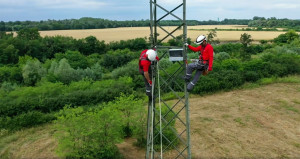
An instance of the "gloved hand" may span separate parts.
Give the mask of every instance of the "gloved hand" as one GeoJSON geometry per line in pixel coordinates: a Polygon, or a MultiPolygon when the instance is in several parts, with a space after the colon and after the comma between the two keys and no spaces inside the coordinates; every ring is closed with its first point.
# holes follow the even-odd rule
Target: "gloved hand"
{"type": "Polygon", "coordinates": [[[186,43],[183,45],[187,46],[190,44],[186,43]]]}
{"type": "Polygon", "coordinates": [[[148,82],[151,87],[152,85],[152,81],[150,79],[148,82]]]}

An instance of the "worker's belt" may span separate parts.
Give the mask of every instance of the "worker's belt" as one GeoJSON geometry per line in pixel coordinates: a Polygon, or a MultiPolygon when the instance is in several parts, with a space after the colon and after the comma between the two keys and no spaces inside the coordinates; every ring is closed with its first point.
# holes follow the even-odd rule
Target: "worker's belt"
{"type": "Polygon", "coordinates": [[[209,61],[207,60],[199,60],[197,64],[197,69],[200,70],[207,70],[209,61]]]}
{"type": "Polygon", "coordinates": [[[209,62],[209,60],[199,60],[198,63],[203,64],[208,64],[209,62]]]}

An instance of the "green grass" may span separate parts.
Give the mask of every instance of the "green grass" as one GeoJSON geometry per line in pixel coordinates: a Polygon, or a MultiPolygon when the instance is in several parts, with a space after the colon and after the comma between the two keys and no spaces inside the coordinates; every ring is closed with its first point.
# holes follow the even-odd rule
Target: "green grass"
{"type": "Polygon", "coordinates": [[[213,118],[205,117],[201,117],[200,121],[203,122],[211,122],[215,120],[213,118]]]}
{"type": "MultiPolygon", "coordinates": [[[[300,83],[300,76],[298,75],[294,75],[290,76],[277,78],[279,77],[277,77],[263,78],[257,81],[258,82],[250,83],[248,82],[241,86],[240,88],[243,89],[252,89],[257,88],[263,85],[267,85],[277,83],[300,83]]],[[[299,90],[300,92],[300,89],[299,90]]]]}
{"type": "Polygon", "coordinates": [[[242,120],[242,118],[238,117],[239,118],[235,118],[234,121],[242,126],[246,126],[246,125],[242,120]]]}
{"type": "Polygon", "coordinates": [[[294,143],[293,145],[297,148],[299,148],[300,150],[300,143],[294,143]]]}
{"type": "Polygon", "coordinates": [[[286,101],[281,101],[280,99],[279,103],[280,101],[280,107],[288,111],[295,112],[295,113],[299,113],[299,110],[296,108],[288,104],[286,101]]]}

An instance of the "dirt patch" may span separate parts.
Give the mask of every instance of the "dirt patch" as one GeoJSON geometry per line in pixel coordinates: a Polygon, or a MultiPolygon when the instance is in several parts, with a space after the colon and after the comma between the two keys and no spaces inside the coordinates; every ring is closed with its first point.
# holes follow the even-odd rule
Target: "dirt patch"
{"type": "Polygon", "coordinates": [[[265,158],[286,157],[295,158],[300,157],[300,150],[296,145],[300,143],[300,104],[296,102],[292,102],[300,98],[300,93],[298,90],[300,86],[295,84],[274,84],[251,90],[239,90],[203,97],[190,99],[191,114],[190,119],[191,119],[192,139],[192,150],[194,158],[216,158],[220,157],[237,158],[265,158]]]}

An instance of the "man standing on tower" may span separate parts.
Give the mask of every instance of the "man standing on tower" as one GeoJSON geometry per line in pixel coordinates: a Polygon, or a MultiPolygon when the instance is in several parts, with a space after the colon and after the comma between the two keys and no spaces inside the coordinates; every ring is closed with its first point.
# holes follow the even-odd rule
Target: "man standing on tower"
{"type": "Polygon", "coordinates": [[[207,44],[207,39],[205,35],[201,35],[199,36],[198,36],[195,43],[199,45],[198,47],[194,47],[186,43],[185,45],[188,46],[189,49],[195,52],[199,51],[200,52],[199,57],[199,61],[190,64],[189,63],[186,71],[186,75],[184,77],[185,81],[188,83],[187,86],[187,90],[190,91],[192,90],[199,79],[201,75],[201,74],[206,75],[207,75],[209,71],[212,71],[213,61],[213,48],[208,42],[207,44]],[[192,74],[192,73],[195,69],[196,71],[195,75],[192,81],[190,81],[192,74]]]}
{"type": "Polygon", "coordinates": [[[151,93],[152,87],[152,82],[151,77],[152,73],[151,66],[151,62],[158,61],[159,61],[159,59],[155,50],[153,49],[147,49],[142,51],[139,60],[139,71],[142,76],[143,76],[145,84],[146,90],[146,95],[150,97],[153,94],[151,93]]]}

